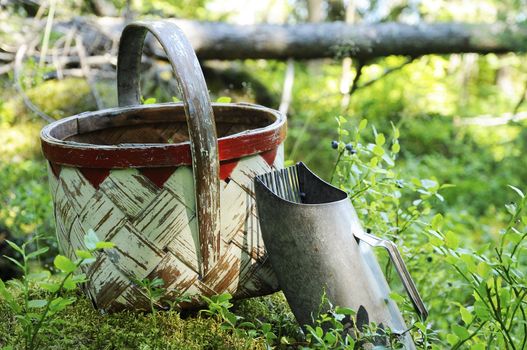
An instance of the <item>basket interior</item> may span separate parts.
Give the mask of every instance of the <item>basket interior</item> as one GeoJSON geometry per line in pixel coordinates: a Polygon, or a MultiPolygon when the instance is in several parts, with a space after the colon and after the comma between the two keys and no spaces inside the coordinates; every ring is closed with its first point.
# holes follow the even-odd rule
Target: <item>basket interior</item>
{"type": "MultiPolygon", "coordinates": [[[[100,145],[141,144],[151,144],[178,143],[188,141],[188,130],[183,105],[160,105],[140,106],[132,108],[112,110],[90,113],[65,121],[51,131],[51,136],[61,140],[100,145]]],[[[255,106],[235,105],[214,105],[213,109],[216,123],[217,134],[219,138],[266,127],[277,121],[278,115],[271,110],[255,106]]]]}

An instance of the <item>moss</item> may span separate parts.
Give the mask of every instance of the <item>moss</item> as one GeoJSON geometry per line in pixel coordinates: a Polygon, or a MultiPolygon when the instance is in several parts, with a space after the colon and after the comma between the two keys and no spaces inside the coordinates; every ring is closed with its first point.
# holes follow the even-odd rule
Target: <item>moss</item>
{"type": "Polygon", "coordinates": [[[27,94],[31,101],[47,114],[55,118],[59,118],[69,116],[84,111],[96,109],[93,98],[90,94],[89,86],[84,79],[70,78],[59,81],[52,80],[44,82],[35,87],[28,90],[27,94]]]}
{"type": "MultiPolygon", "coordinates": [[[[190,349],[265,349],[263,340],[259,338],[254,339],[244,334],[221,328],[221,322],[213,318],[196,316],[183,319],[177,311],[157,312],[157,327],[150,314],[129,311],[111,314],[102,314],[94,309],[87,298],[79,294],[76,302],[57,315],[40,333],[41,349],[190,349]]],[[[20,350],[23,346],[22,330],[15,320],[14,316],[1,299],[0,301],[0,347],[8,345],[20,350]]]]}
{"type": "Polygon", "coordinates": [[[280,338],[283,336],[300,339],[302,336],[300,332],[300,328],[282,292],[279,292],[271,295],[257,298],[251,298],[236,302],[233,310],[236,315],[242,316],[244,320],[249,321],[257,325],[259,322],[272,324],[272,332],[280,338]]]}

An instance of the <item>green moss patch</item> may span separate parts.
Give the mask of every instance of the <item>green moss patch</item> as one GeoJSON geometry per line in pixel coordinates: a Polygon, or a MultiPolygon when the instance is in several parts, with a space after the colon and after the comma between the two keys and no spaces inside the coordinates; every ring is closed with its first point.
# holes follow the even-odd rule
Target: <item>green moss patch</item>
{"type": "MultiPolygon", "coordinates": [[[[265,349],[264,341],[260,338],[254,339],[242,332],[238,332],[222,327],[222,322],[216,319],[197,315],[184,318],[177,311],[157,312],[157,328],[150,314],[128,311],[111,314],[103,314],[93,308],[89,300],[79,293],[76,302],[54,317],[52,321],[43,328],[40,336],[42,349],[185,349],[265,349]]],[[[23,349],[22,329],[5,303],[0,299],[0,347],[5,346],[15,349],[23,349]]]]}

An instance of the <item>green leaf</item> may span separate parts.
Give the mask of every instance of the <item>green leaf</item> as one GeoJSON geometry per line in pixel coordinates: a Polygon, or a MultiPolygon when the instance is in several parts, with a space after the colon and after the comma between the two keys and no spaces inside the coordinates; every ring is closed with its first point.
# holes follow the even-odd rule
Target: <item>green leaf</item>
{"type": "Polygon", "coordinates": [[[69,273],[74,271],[77,269],[77,265],[73,263],[70,259],[62,255],[57,255],[54,260],[54,263],[55,267],[65,273],[69,273]]]}
{"type": "Polygon", "coordinates": [[[463,322],[468,325],[469,324],[471,323],[473,319],[473,315],[472,314],[469,310],[462,306],[460,306],[460,312],[463,322]]]}
{"type": "Polygon", "coordinates": [[[65,298],[59,297],[51,301],[50,306],[50,310],[52,313],[56,313],[63,310],[64,309],[69,305],[75,302],[75,298],[65,298]]]}
{"type": "Polygon", "coordinates": [[[522,199],[526,197],[525,196],[523,192],[521,190],[514,186],[510,185],[507,186],[509,187],[515,191],[522,199]]]}
{"type": "Polygon", "coordinates": [[[355,315],[356,313],[353,309],[348,307],[344,307],[336,306],[335,309],[335,313],[343,315],[355,315]]]}
{"type": "Polygon", "coordinates": [[[228,301],[232,299],[232,295],[229,293],[222,293],[224,294],[217,295],[216,298],[216,302],[220,303],[228,301]]]}
{"type": "Polygon", "coordinates": [[[18,252],[22,255],[25,255],[25,253],[23,249],[15,243],[9,240],[5,240],[6,243],[14,250],[18,252]]]}
{"type": "Polygon", "coordinates": [[[115,243],[111,242],[103,241],[101,241],[96,243],[96,249],[110,249],[115,247],[115,243]]]}
{"type": "Polygon", "coordinates": [[[56,283],[50,282],[48,283],[41,283],[40,286],[43,289],[51,293],[54,293],[58,291],[60,286],[56,283]]]}
{"type": "Polygon", "coordinates": [[[232,99],[231,97],[226,96],[222,96],[218,98],[216,102],[221,103],[231,103],[232,99]]]}
{"type": "Polygon", "coordinates": [[[452,329],[455,334],[458,338],[462,340],[467,338],[471,335],[470,334],[466,328],[461,326],[457,324],[453,324],[452,327],[452,329]]]}
{"type": "Polygon", "coordinates": [[[97,243],[100,242],[100,241],[95,232],[93,229],[89,229],[85,236],[84,237],[84,242],[89,251],[94,250],[97,248],[97,243]]]}
{"type": "Polygon", "coordinates": [[[509,214],[514,215],[515,215],[517,208],[516,204],[512,203],[508,204],[506,204],[505,207],[509,213],[509,214]]]}
{"type": "Polygon", "coordinates": [[[151,104],[155,104],[156,102],[156,98],[152,97],[150,98],[146,98],[148,99],[143,100],[143,104],[146,105],[151,104]]]}
{"type": "Polygon", "coordinates": [[[20,269],[24,270],[24,268],[22,264],[15,259],[8,256],[3,255],[5,256],[3,257],[10,261],[15,265],[19,267],[20,269]]]}
{"type": "Polygon", "coordinates": [[[66,290],[74,290],[77,288],[77,284],[80,283],[87,281],[84,274],[81,275],[75,276],[70,276],[64,281],[63,288],[66,290]]]}
{"type": "Polygon", "coordinates": [[[384,150],[381,146],[377,145],[376,144],[373,148],[373,153],[377,156],[382,157],[384,154],[384,150]]]}
{"type": "Polygon", "coordinates": [[[460,239],[459,239],[458,235],[451,231],[448,231],[445,235],[445,243],[448,248],[455,249],[459,246],[460,239]]]}
{"type": "Polygon", "coordinates": [[[172,100],[174,103],[181,102],[181,101],[178,97],[174,96],[173,95],[172,100]]]}
{"type": "Polygon", "coordinates": [[[430,243],[434,246],[441,246],[443,245],[443,241],[439,234],[435,233],[432,233],[428,235],[428,239],[430,243]]]}
{"type": "Polygon", "coordinates": [[[400,132],[398,128],[391,122],[392,127],[393,131],[393,137],[394,139],[398,139],[400,136],[400,132]]]}
{"type": "Polygon", "coordinates": [[[426,189],[433,189],[437,187],[438,185],[438,184],[435,180],[427,179],[423,179],[419,182],[421,182],[421,186],[426,189]]]}
{"type": "Polygon", "coordinates": [[[446,184],[442,184],[439,188],[439,189],[443,189],[456,187],[456,185],[452,184],[444,183],[446,184]]]}
{"type": "Polygon", "coordinates": [[[481,261],[477,266],[477,270],[476,270],[479,276],[480,275],[482,277],[487,277],[491,269],[487,262],[483,261],[481,261]]]}
{"type": "Polygon", "coordinates": [[[75,253],[78,258],[85,259],[93,259],[94,257],[92,253],[88,251],[84,250],[76,250],[75,253]]]}
{"type": "Polygon", "coordinates": [[[30,259],[36,257],[45,253],[49,250],[49,247],[44,247],[37,250],[38,251],[31,252],[31,253],[27,255],[27,259],[30,259]]]}
{"type": "Polygon", "coordinates": [[[416,327],[421,331],[424,333],[425,331],[426,333],[426,325],[421,322],[415,322],[414,325],[416,327]]]}
{"type": "Polygon", "coordinates": [[[39,299],[35,299],[37,300],[29,300],[28,305],[29,308],[41,308],[47,305],[47,300],[39,299]]]}
{"type": "Polygon", "coordinates": [[[42,272],[34,273],[30,273],[28,276],[28,280],[30,281],[37,282],[42,281],[48,279],[51,275],[49,271],[40,271],[42,272]]]}
{"type": "Polygon", "coordinates": [[[391,292],[389,295],[390,297],[394,302],[399,304],[404,302],[404,298],[399,294],[395,292],[391,292]]]}
{"type": "Polygon", "coordinates": [[[451,345],[453,346],[454,345],[458,342],[459,338],[454,334],[448,334],[446,338],[447,338],[447,342],[451,345]]]}
{"type": "Polygon", "coordinates": [[[254,329],[257,327],[254,324],[254,323],[247,321],[244,322],[241,322],[241,323],[237,325],[237,328],[254,329]]]}
{"type": "Polygon", "coordinates": [[[165,283],[163,279],[160,278],[156,278],[152,280],[150,284],[150,287],[154,288],[156,287],[160,287],[164,286],[165,283]]]}
{"type": "Polygon", "coordinates": [[[393,153],[399,153],[400,151],[400,144],[398,142],[394,142],[396,143],[393,143],[391,149],[393,153]]]}
{"type": "Polygon", "coordinates": [[[367,127],[368,123],[368,120],[366,119],[362,119],[359,124],[358,129],[359,131],[363,130],[367,127]]]}
{"type": "Polygon", "coordinates": [[[7,289],[3,281],[0,278],[0,295],[7,303],[12,310],[16,313],[20,313],[21,311],[21,307],[17,301],[13,296],[7,289]]]}
{"type": "Polygon", "coordinates": [[[380,133],[376,135],[375,140],[376,145],[381,146],[383,146],[385,143],[385,137],[383,133],[380,133]]]}
{"type": "Polygon", "coordinates": [[[431,221],[431,225],[432,229],[438,231],[441,227],[443,223],[443,218],[442,214],[439,213],[435,215],[431,221]]]}

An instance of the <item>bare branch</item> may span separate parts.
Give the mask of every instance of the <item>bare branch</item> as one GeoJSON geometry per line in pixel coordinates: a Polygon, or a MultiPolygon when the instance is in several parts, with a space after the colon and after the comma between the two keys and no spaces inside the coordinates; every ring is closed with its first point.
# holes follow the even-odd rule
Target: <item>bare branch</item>
{"type": "Polygon", "coordinates": [[[518,122],[527,119],[527,112],[522,112],[520,113],[505,113],[500,116],[484,115],[474,117],[464,118],[457,117],[454,121],[454,125],[459,126],[464,126],[473,125],[487,127],[492,127],[504,125],[511,123],[518,122]]]}
{"type": "Polygon", "coordinates": [[[527,79],[524,84],[524,87],[521,94],[520,98],[516,104],[513,110],[513,114],[516,114],[519,110],[519,109],[524,102],[526,98],[527,92],[527,79]]]}
{"type": "Polygon", "coordinates": [[[292,59],[288,59],[287,64],[284,81],[281,102],[279,107],[279,111],[285,114],[287,114],[290,105],[292,100],[292,92],[294,83],[294,79],[295,71],[294,62],[292,59]]]}
{"type": "Polygon", "coordinates": [[[380,80],[393,73],[401,69],[415,60],[415,57],[410,57],[404,62],[398,66],[386,69],[383,73],[383,74],[376,78],[368,81],[366,83],[362,84],[355,89],[357,89],[364,88],[369,86],[380,80]]]}
{"type": "Polygon", "coordinates": [[[103,109],[104,105],[102,100],[97,90],[95,81],[91,73],[90,68],[86,61],[86,52],[84,46],[82,42],[82,38],[79,34],[75,38],[75,43],[79,58],[80,65],[84,75],[90,87],[91,93],[97,105],[98,109],[103,109]]]}
{"type": "Polygon", "coordinates": [[[350,96],[357,90],[358,86],[358,82],[362,74],[363,67],[365,66],[365,62],[361,60],[360,59],[357,63],[356,73],[351,86],[349,93],[350,96]]]}
{"type": "Polygon", "coordinates": [[[25,54],[28,49],[28,45],[24,44],[18,49],[15,57],[14,72],[15,88],[21,96],[25,105],[34,113],[41,118],[47,122],[52,122],[56,119],[54,119],[42,111],[35,105],[31,101],[23,89],[21,82],[21,73],[23,61],[25,54]]]}

